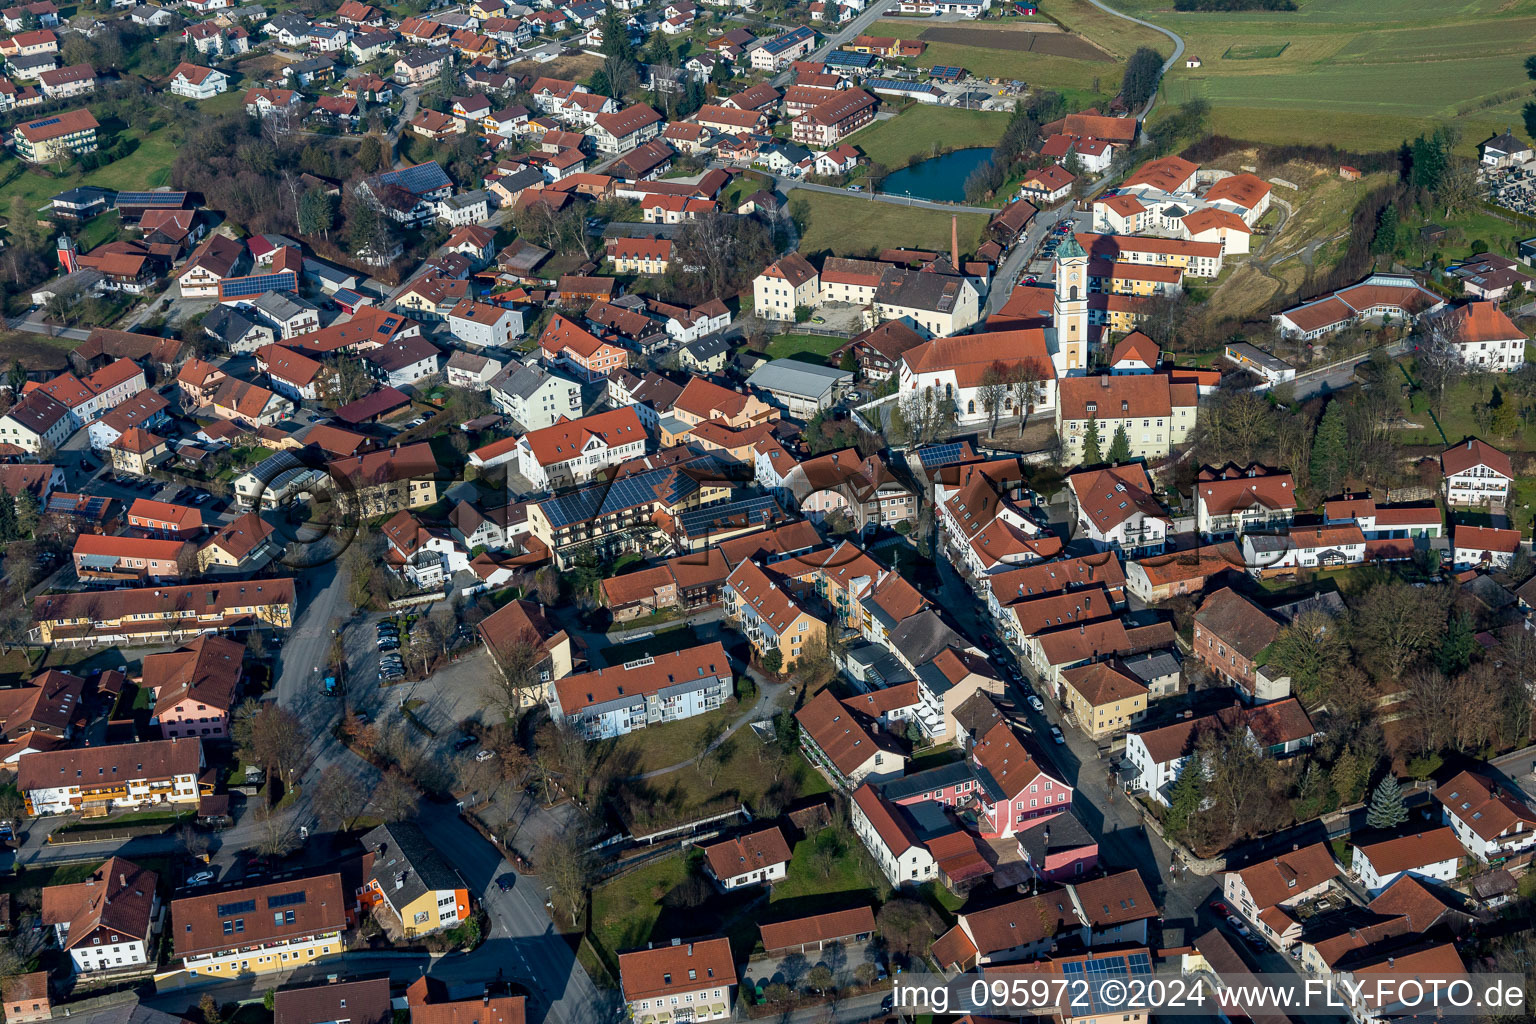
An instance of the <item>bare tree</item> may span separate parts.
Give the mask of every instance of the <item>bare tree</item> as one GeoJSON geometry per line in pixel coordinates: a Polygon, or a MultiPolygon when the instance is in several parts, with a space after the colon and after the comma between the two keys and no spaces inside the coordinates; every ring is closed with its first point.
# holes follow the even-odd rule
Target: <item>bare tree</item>
{"type": "Polygon", "coordinates": [[[995,362],[984,371],[978,392],[984,411],[990,416],[990,433],[995,434],[999,417],[1001,413],[1003,404],[1008,395],[1009,389],[1007,368],[1000,362],[995,362]]]}
{"type": "Polygon", "coordinates": [[[257,847],[259,853],[269,857],[284,857],[296,850],[302,841],[291,814],[269,809],[260,812],[257,820],[260,826],[257,847]]]}
{"type": "Polygon", "coordinates": [[[371,801],[373,807],[386,822],[404,821],[416,815],[419,803],[419,794],[407,776],[399,768],[391,768],[384,775],[379,784],[373,791],[371,801]]]}
{"type": "Polygon", "coordinates": [[[546,656],[539,648],[537,635],[531,630],[526,630],[520,635],[502,640],[490,648],[497,671],[486,676],[483,686],[483,698],[486,709],[498,712],[508,718],[515,718],[522,707],[531,702],[531,695],[541,687],[540,667],[546,656]]]}
{"type": "Polygon", "coordinates": [[[367,807],[370,799],[367,788],[355,773],[335,763],[326,766],[319,775],[315,795],[315,809],[321,820],[329,822],[339,831],[351,831],[367,807]]]}
{"type": "Polygon", "coordinates": [[[203,860],[210,847],[209,837],[189,823],[181,826],[177,832],[177,838],[187,856],[193,860],[203,860]]]}
{"type": "Polygon", "coordinates": [[[563,913],[568,913],[572,927],[579,922],[587,907],[591,889],[597,878],[597,861],[590,848],[591,832],[586,822],[581,821],[565,829],[547,834],[538,849],[536,859],[541,876],[550,880],[551,899],[563,913]]]}

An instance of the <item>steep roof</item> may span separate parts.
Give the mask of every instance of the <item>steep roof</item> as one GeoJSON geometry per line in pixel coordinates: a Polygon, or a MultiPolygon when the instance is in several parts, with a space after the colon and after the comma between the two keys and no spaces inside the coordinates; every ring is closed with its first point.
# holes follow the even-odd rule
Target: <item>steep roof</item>
{"type": "Polygon", "coordinates": [[[780,829],[775,826],[702,847],[704,857],[715,877],[722,881],[738,875],[787,863],[790,858],[790,849],[780,829]]]}
{"type": "Polygon", "coordinates": [[[1280,629],[1280,624],[1264,610],[1230,588],[1225,587],[1208,596],[1196,614],[1196,622],[1214,634],[1249,660],[1253,659],[1274,640],[1280,629]]]}
{"type": "Polygon", "coordinates": [[[1445,450],[1441,455],[1442,472],[1446,476],[1453,476],[1479,465],[1487,466],[1509,479],[1514,476],[1510,459],[1507,454],[1479,439],[1470,438],[1445,450]]]}
{"type": "Polygon", "coordinates": [[[63,925],[67,927],[66,949],[108,940],[95,932],[100,928],[130,939],[145,940],[149,939],[158,875],[128,860],[114,855],[105,862],[84,881],[72,884],[45,887],[42,892],[41,919],[44,925],[63,925]]]}
{"type": "Polygon", "coordinates": [[[1258,909],[1274,907],[1342,874],[1327,844],[1317,843],[1264,860],[1237,871],[1258,909]]]}

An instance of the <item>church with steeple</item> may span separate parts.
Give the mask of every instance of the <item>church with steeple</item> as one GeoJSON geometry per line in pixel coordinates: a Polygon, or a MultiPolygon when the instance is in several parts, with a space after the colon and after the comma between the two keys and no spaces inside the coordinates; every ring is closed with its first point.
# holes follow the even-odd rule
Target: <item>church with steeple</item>
{"type": "Polygon", "coordinates": [[[1056,276],[1052,314],[1052,326],[1046,337],[1056,378],[1085,375],[1091,363],[1098,329],[1090,324],[1088,293],[1088,256],[1073,234],[1069,233],[1058,249],[1056,255],[1056,276]]]}

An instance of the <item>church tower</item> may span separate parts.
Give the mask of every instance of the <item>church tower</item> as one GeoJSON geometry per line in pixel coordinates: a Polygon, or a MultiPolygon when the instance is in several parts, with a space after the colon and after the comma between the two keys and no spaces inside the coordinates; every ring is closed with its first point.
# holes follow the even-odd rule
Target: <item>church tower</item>
{"type": "Polygon", "coordinates": [[[1088,255],[1070,232],[1057,249],[1053,317],[1055,340],[1053,359],[1058,377],[1086,374],[1089,363],[1090,351],[1088,304],[1088,255]]]}

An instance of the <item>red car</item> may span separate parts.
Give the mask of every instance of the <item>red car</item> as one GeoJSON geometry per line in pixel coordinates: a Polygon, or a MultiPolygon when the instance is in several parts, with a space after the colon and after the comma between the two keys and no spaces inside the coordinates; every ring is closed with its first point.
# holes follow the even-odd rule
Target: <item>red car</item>
{"type": "Polygon", "coordinates": [[[1210,904],[1211,910],[1219,917],[1224,917],[1228,915],[1229,911],[1225,904],[1214,899],[1210,904]]]}

